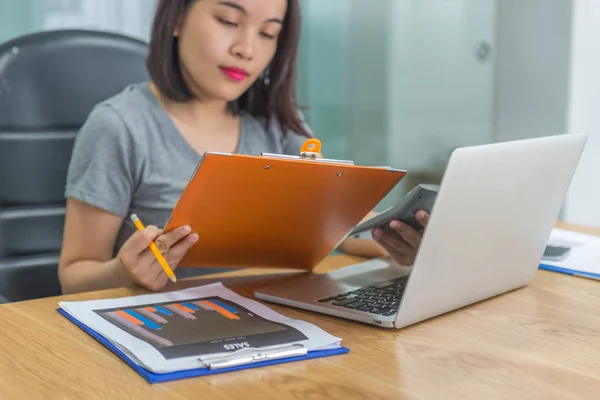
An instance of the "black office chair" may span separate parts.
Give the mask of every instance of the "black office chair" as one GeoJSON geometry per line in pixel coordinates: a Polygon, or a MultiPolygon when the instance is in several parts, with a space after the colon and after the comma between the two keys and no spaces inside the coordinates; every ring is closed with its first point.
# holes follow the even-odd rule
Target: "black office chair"
{"type": "Polygon", "coordinates": [[[0,45],[0,297],[8,301],[18,301],[60,294],[57,269],[62,239],[65,209],[64,189],[74,138],[94,105],[118,93],[127,85],[149,79],[145,64],[148,49],[146,43],[131,38],[104,32],[77,30],[63,30],[38,33],[21,37],[0,45]]]}

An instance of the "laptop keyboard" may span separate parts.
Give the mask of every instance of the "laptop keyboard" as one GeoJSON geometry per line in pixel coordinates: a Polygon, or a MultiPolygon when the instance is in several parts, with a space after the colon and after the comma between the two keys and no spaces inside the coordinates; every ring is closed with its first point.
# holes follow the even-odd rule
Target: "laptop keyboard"
{"type": "Polygon", "coordinates": [[[319,299],[319,303],[329,303],[334,306],[343,307],[385,316],[390,316],[396,314],[408,279],[408,275],[403,277],[382,283],[369,286],[325,298],[319,299]]]}

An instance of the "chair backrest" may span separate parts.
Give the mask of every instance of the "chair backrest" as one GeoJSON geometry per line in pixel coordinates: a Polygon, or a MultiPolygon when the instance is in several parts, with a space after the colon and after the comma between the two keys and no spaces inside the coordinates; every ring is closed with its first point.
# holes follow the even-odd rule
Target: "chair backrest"
{"type": "Polygon", "coordinates": [[[0,295],[11,301],[21,300],[59,294],[57,271],[58,256],[61,247],[65,208],[64,192],[68,167],[75,137],[94,105],[118,93],[130,84],[149,80],[145,64],[148,48],[146,43],[124,36],[104,32],[80,30],[58,30],[38,33],[20,37],[0,45],[0,295]]]}

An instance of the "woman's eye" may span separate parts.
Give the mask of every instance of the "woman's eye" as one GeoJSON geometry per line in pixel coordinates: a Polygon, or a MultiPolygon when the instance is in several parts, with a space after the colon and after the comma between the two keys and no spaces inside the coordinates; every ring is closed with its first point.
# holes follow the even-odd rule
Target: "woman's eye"
{"type": "Polygon", "coordinates": [[[260,35],[265,38],[271,40],[275,39],[275,36],[267,33],[261,32],[260,35]]]}
{"type": "Polygon", "coordinates": [[[226,26],[235,27],[237,26],[237,24],[227,20],[221,18],[217,18],[220,23],[226,26]]]}

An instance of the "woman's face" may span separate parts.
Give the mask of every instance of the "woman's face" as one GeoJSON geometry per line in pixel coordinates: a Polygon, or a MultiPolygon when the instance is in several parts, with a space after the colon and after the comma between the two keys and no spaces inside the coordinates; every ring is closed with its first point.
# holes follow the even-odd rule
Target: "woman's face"
{"type": "Polygon", "coordinates": [[[257,80],[273,58],[278,44],[278,38],[287,9],[287,0],[198,0],[191,5],[187,14],[174,34],[179,37],[179,52],[181,69],[187,83],[197,97],[231,101],[237,99],[257,80]]]}

